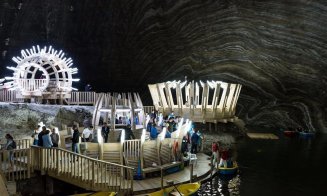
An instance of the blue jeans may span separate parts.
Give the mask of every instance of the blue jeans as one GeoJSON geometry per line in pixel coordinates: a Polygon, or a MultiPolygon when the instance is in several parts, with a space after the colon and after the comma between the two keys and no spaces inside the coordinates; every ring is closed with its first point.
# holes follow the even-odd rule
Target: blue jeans
{"type": "Polygon", "coordinates": [[[36,145],[37,147],[38,143],[38,139],[34,139],[33,144],[34,145],[36,145]]]}
{"type": "Polygon", "coordinates": [[[78,143],[72,143],[72,151],[76,153],[80,153],[78,151],[78,145],[77,147],[78,143]]]}

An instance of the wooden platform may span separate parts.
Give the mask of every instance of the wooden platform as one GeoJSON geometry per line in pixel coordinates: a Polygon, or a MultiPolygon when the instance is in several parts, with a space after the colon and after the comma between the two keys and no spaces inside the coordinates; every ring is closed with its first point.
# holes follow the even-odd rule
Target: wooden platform
{"type": "Polygon", "coordinates": [[[276,134],[268,133],[247,133],[247,136],[252,139],[279,139],[278,136],[274,135],[276,134]]]}
{"type": "MultiPolygon", "coordinates": [[[[133,187],[134,195],[144,195],[147,193],[153,192],[161,188],[161,179],[160,177],[157,177],[153,178],[149,178],[142,180],[134,180],[133,187]]],[[[202,153],[198,153],[197,156],[198,160],[196,165],[193,170],[193,175],[197,175],[197,180],[201,180],[205,178],[209,175],[210,175],[210,171],[211,167],[209,166],[210,160],[209,161],[209,156],[202,153]]],[[[174,181],[174,184],[188,183],[190,179],[190,166],[187,166],[182,170],[178,172],[164,176],[163,183],[164,186],[167,186],[166,181],[170,180],[174,181]]]]}

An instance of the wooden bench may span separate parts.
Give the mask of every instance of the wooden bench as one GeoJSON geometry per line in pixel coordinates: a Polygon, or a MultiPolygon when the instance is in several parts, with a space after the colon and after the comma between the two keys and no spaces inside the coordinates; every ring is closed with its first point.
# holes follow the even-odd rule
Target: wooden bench
{"type": "Polygon", "coordinates": [[[159,171],[161,170],[160,164],[160,160],[158,156],[158,154],[157,141],[155,140],[144,141],[142,148],[141,162],[142,172],[143,177],[145,178],[147,173],[149,173],[159,171]],[[156,166],[152,166],[155,162],[156,166]]]}

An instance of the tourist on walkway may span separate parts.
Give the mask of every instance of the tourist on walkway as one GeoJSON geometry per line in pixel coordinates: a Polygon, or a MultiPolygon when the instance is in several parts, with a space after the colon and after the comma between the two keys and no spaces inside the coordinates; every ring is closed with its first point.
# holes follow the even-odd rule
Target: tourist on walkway
{"type": "Polygon", "coordinates": [[[197,135],[198,130],[195,130],[191,137],[191,146],[192,144],[191,149],[191,153],[196,154],[197,152],[198,145],[199,139],[200,138],[198,134],[197,135]]]}
{"type": "Polygon", "coordinates": [[[76,125],[73,126],[73,130],[72,145],[72,151],[76,153],[79,153],[78,148],[78,146],[77,146],[79,142],[79,133],[78,129],[76,125]]]}
{"type": "Polygon", "coordinates": [[[50,135],[50,131],[48,130],[46,130],[43,135],[42,137],[43,143],[43,147],[47,148],[51,148],[53,145],[50,135]]]}
{"type": "Polygon", "coordinates": [[[213,162],[212,162],[215,167],[216,167],[219,162],[217,161],[220,161],[219,153],[218,148],[219,150],[219,144],[216,140],[216,142],[213,142],[212,145],[212,156],[213,162]]]}
{"type": "Polygon", "coordinates": [[[84,142],[88,142],[92,140],[93,132],[93,126],[88,127],[90,128],[86,128],[83,130],[82,137],[82,141],[84,142]]]}
{"type": "Polygon", "coordinates": [[[52,143],[53,143],[53,147],[58,147],[59,141],[60,137],[59,139],[59,134],[57,133],[55,128],[52,129],[52,134],[50,135],[52,143]]]}
{"type": "Polygon", "coordinates": [[[33,145],[38,145],[38,135],[42,130],[42,128],[39,124],[36,129],[34,131],[32,135],[32,136],[34,140],[33,141],[33,145]]]}
{"type": "Polygon", "coordinates": [[[88,83],[85,87],[85,91],[91,91],[92,89],[91,85],[89,84],[88,83]]]}
{"type": "Polygon", "coordinates": [[[104,122],[104,125],[103,123],[101,134],[102,132],[102,136],[104,139],[104,143],[107,143],[108,141],[108,137],[110,132],[110,128],[108,126],[106,122],[104,122]]]}
{"type": "Polygon", "coordinates": [[[177,130],[176,125],[176,124],[175,120],[173,116],[172,116],[170,117],[169,118],[168,122],[168,126],[167,130],[171,133],[177,130]]]}
{"type": "Polygon", "coordinates": [[[45,133],[46,131],[46,127],[44,126],[43,125],[42,130],[38,135],[38,146],[43,147],[43,141],[42,137],[45,133]]]}
{"type": "Polygon", "coordinates": [[[153,123],[151,123],[150,134],[150,138],[151,140],[155,140],[158,136],[158,131],[156,127],[156,125],[153,121],[153,123]]]}
{"type": "Polygon", "coordinates": [[[10,134],[6,134],[5,137],[7,141],[5,146],[5,150],[6,150],[10,151],[8,153],[8,158],[10,163],[10,167],[6,168],[9,170],[12,170],[13,168],[13,150],[16,149],[16,144],[13,139],[13,138],[10,134]]]}

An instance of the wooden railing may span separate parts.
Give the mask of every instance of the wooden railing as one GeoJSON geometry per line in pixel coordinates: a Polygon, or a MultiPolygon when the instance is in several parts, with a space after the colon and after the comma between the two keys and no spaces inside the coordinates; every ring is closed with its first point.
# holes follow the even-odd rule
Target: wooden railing
{"type": "Polygon", "coordinates": [[[154,106],[143,106],[144,112],[144,113],[148,113],[149,114],[155,109],[154,106]]]}
{"type": "MultiPolygon", "coordinates": [[[[16,142],[16,150],[19,149],[25,149],[30,148],[30,147],[32,143],[32,139],[19,139],[15,140],[17,139],[13,140],[16,142]]],[[[2,143],[6,141],[5,140],[2,142],[0,144],[0,149],[4,149],[4,148],[6,144],[4,143],[2,143]]]]}
{"type": "Polygon", "coordinates": [[[95,191],[113,191],[131,193],[133,189],[133,168],[117,164],[107,162],[95,159],[58,148],[43,148],[32,146],[32,157],[31,164],[34,169],[40,170],[46,172],[51,176],[83,188],[95,191]]]}
{"type": "Polygon", "coordinates": [[[71,98],[69,99],[67,99],[67,101],[69,104],[76,105],[90,104],[94,105],[97,99],[97,93],[95,92],[88,92],[73,91],[75,92],[71,92],[71,98]]]}
{"type": "Polygon", "coordinates": [[[38,90],[43,87],[45,89],[46,86],[48,81],[47,79],[19,79],[18,78],[17,83],[18,86],[26,91],[32,92],[38,90]]]}
{"type": "Polygon", "coordinates": [[[16,98],[16,96],[17,92],[15,90],[11,90],[3,89],[1,90],[0,91],[0,101],[5,102],[20,102],[18,103],[24,102],[24,99],[16,98]]]}
{"type": "Polygon", "coordinates": [[[136,139],[134,140],[128,140],[124,141],[123,150],[124,157],[129,160],[138,160],[140,156],[141,145],[141,141],[140,139],[136,139]]]}
{"type": "Polygon", "coordinates": [[[5,150],[1,150],[0,153],[0,169],[4,174],[6,178],[7,181],[21,180],[22,179],[30,178],[31,169],[30,164],[28,164],[31,160],[31,158],[30,149],[20,149],[18,150],[9,150],[11,151],[5,150]]]}

